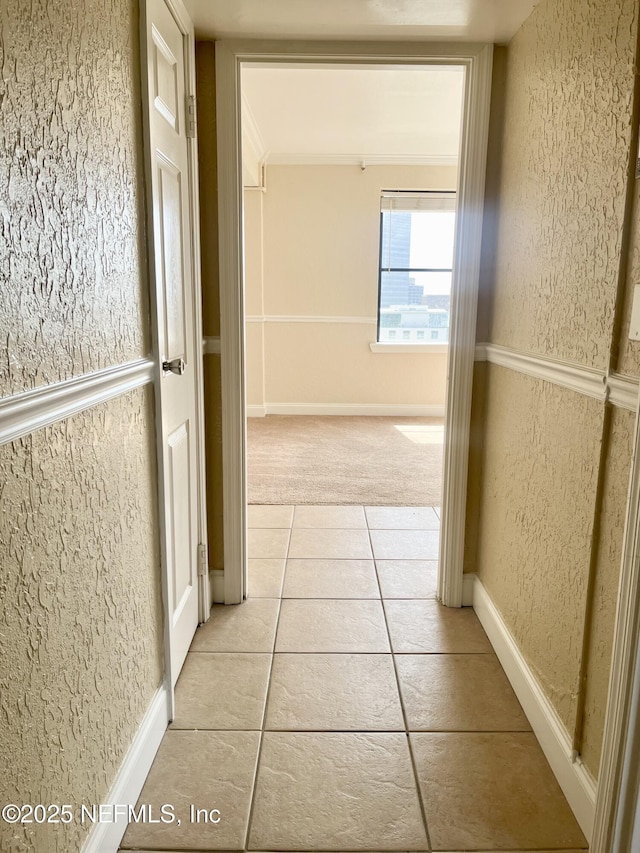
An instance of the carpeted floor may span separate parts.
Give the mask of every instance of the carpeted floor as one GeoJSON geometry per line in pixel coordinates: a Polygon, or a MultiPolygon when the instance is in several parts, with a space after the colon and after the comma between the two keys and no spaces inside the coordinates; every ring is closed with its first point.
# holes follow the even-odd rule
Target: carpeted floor
{"type": "Polygon", "coordinates": [[[298,504],[420,506],[438,506],[441,501],[441,484],[443,420],[435,418],[414,418],[318,416],[269,416],[248,419],[248,499],[250,504],[298,504]]]}

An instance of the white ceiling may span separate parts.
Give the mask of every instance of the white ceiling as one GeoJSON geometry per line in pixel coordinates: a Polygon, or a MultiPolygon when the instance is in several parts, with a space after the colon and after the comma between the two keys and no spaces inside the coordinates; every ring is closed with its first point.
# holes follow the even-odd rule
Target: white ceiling
{"type": "Polygon", "coordinates": [[[533,10],[538,0],[184,0],[199,37],[214,38],[251,37],[410,41],[444,40],[507,43],[533,10]]]}
{"type": "Polygon", "coordinates": [[[242,69],[243,126],[259,159],[271,163],[347,163],[376,164],[388,162],[403,163],[455,163],[458,155],[461,108],[464,74],[460,66],[385,67],[375,66],[288,66],[248,65],[242,69]]]}

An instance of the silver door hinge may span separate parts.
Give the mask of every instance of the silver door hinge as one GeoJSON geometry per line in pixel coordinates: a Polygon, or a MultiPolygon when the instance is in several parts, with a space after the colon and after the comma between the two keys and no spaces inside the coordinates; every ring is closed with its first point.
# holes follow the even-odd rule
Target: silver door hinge
{"type": "Polygon", "coordinates": [[[198,544],[198,576],[205,577],[208,573],[208,559],[207,546],[203,543],[198,544]]]}
{"type": "Polygon", "coordinates": [[[197,123],[196,108],[196,99],[195,95],[188,95],[186,99],[186,134],[188,138],[195,138],[196,136],[197,123]]]}

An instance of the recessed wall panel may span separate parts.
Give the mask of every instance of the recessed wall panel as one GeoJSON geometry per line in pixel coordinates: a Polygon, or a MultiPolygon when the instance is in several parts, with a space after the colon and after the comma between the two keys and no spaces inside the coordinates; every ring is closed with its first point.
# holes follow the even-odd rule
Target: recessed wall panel
{"type": "Polygon", "coordinates": [[[172,547],[172,556],[173,570],[169,573],[173,580],[173,592],[174,622],[181,609],[183,601],[188,594],[192,585],[192,576],[193,557],[191,539],[191,495],[190,458],[191,452],[189,423],[187,422],[178,427],[170,436],[168,442],[169,479],[171,500],[168,508],[172,547]]]}

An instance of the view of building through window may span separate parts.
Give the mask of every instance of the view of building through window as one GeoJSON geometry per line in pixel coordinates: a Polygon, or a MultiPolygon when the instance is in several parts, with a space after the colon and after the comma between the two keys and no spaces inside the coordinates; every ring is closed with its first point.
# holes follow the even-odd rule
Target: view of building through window
{"type": "Polygon", "coordinates": [[[393,343],[448,343],[450,299],[455,221],[455,197],[453,193],[411,193],[399,191],[394,193],[383,193],[381,205],[380,273],[379,294],[378,341],[393,343]]]}

